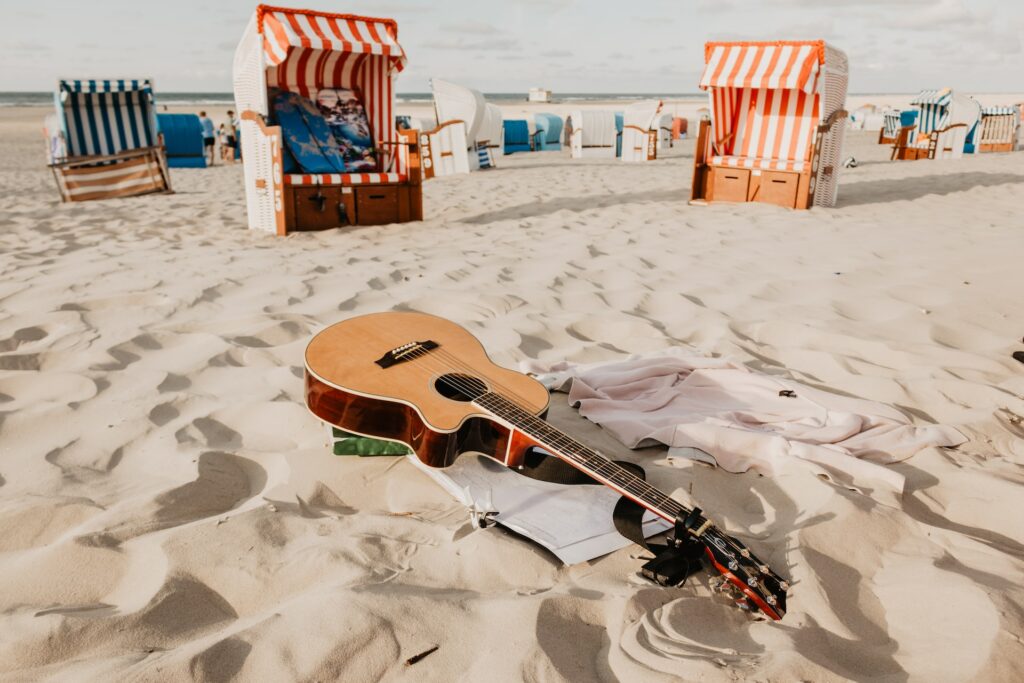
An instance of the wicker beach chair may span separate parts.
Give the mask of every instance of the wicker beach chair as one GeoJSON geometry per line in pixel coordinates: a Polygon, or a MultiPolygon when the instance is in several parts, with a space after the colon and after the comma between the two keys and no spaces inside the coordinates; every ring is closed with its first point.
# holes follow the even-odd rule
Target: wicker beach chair
{"type": "Polygon", "coordinates": [[[835,205],[847,112],[843,109],[847,86],[847,57],[842,51],[821,41],[790,42],[714,42],[705,44],[706,66],[699,86],[708,92],[712,117],[701,122],[696,149],[691,203],[700,204],[715,201],[754,201],[801,209],[835,205]]]}
{"type": "Polygon", "coordinates": [[[1014,151],[1017,147],[1021,118],[1021,108],[1019,104],[1014,106],[1006,106],[986,107],[982,109],[982,119],[980,133],[979,152],[1003,152],[1014,151]]]}
{"type": "Polygon", "coordinates": [[[530,131],[530,126],[528,121],[524,119],[508,119],[503,121],[503,151],[505,155],[521,152],[528,152],[533,151],[533,138],[530,131]]]}
{"type": "Polygon", "coordinates": [[[168,167],[174,168],[207,168],[207,156],[204,143],[204,134],[201,120],[196,114],[180,113],[159,113],[157,117],[158,127],[164,142],[168,167]]]}
{"type": "MultiPolygon", "coordinates": [[[[315,230],[355,224],[364,225],[422,220],[422,198],[419,138],[414,130],[397,131],[393,114],[396,77],[406,64],[406,56],[397,39],[397,24],[393,20],[259,5],[251,18],[236,49],[233,73],[235,99],[239,115],[249,228],[283,235],[295,230],[315,230]],[[298,103],[309,103],[327,90],[357,99],[361,124],[369,129],[370,150],[365,158],[336,170],[311,172],[284,149],[294,141],[274,118],[281,93],[299,98],[298,103]]],[[[338,150],[327,146],[340,141],[327,138],[315,140],[336,168],[338,150]]],[[[303,109],[310,122],[310,132],[321,127],[313,109],[303,109]]]]}
{"type": "Polygon", "coordinates": [[[662,113],[656,117],[653,124],[656,140],[656,151],[659,155],[673,146],[673,130],[674,118],[671,113],[662,113]]]}
{"type": "Polygon", "coordinates": [[[572,158],[614,158],[616,154],[616,147],[617,135],[615,113],[611,111],[577,110],[570,114],[566,124],[572,158]]]}
{"type": "Polygon", "coordinates": [[[880,130],[878,144],[891,145],[897,141],[896,140],[901,128],[901,113],[899,110],[891,109],[883,112],[883,124],[880,130]]]}
{"type": "Polygon", "coordinates": [[[432,146],[440,146],[447,163],[434,165],[427,169],[426,178],[496,166],[502,142],[502,114],[499,107],[487,103],[482,93],[474,89],[439,79],[431,79],[431,84],[437,127],[420,134],[430,136],[432,146]],[[460,160],[448,160],[447,156],[456,154],[458,150],[450,147],[459,134],[447,129],[460,123],[465,127],[465,145],[462,152],[467,156],[467,164],[462,164],[460,160]]]}
{"type": "Polygon", "coordinates": [[[621,155],[622,160],[628,162],[647,161],[656,159],[658,146],[658,129],[659,115],[662,105],[661,100],[648,100],[629,105],[623,112],[622,142],[621,155]]]}
{"type": "Polygon", "coordinates": [[[157,192],[171,192],[171,186],[164,146],[157,127],[151,80],[60,80],[56,97],[56,116],[50,119],[50,165],[63,201],[79,201],[140,195],[157,192]]]}
{"type": "Polygon", "coordinates": [[[534,149],[540,151],[560,150],[562,146],[562,138],[563,122],[561,117],[555,114],[545,113],[538,113],[534,115],[535,130],[534,137],[534,149]]]}
{"type": "Polygon", "coordinates": [[[917,113],[915,127],[904,135],[903,131],[909,127],[904,124],[900,135],[894,143],[891,159],[896,160],[939,159],[961,158],[965,153],[973,153],[977,147],[973,140],[980,132],[982,114],[981,105],[970,97],[955,94],[949,87],[938,90],[923,90],[912,101],[917,113]]]}

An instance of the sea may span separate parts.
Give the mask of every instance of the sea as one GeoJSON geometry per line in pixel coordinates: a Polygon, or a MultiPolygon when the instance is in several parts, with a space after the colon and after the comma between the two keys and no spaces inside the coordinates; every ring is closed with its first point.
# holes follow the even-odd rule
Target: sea
{"type": "MultiPolygon", "coordinates": [[[[702,93],[555,93],[552,98],[552,103],[599,101],[634,101],[639,99],[654,98],[669,100],[684,100],[705,101],[707,96],[702,93]]],[[[155,95],[158,105],[190,106],[231,106],[234,102],[233,94],[225,92],[219,93],[177,92],[160,91],[155,95]]],[[[0,107],[27,106],[38,106],[49,107],[53,106],[54,96],[53,92],[0,92],[0,107]]],[[[511,104],[528,101],[525,93],[484,93],[487,100],[497,104],[511,104]]],[[[420,104],[432,102],[432,94],[428,92],[396,93],[397,104],[420,104]]]]}

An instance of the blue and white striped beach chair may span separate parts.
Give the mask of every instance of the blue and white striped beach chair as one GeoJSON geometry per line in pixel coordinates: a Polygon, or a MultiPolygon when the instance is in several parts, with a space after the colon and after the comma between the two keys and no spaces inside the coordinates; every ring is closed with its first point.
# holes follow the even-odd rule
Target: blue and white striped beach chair
{"type": "Polygon", "coordinates": [[[165,150],[157,125],[151,82],[147,80],[61,80],[55,98],[57,119],[54,134],[62,138],[62,155],[51,159],[51,166],[64,202],[130,196],[171,190],[165,150]]]}
{"type": "Polygon", "coordinates": [[[920,112],[917,124],[917,133],[927,134],[946,126],[950,105],[953,99],[953,91],[947,88],[936,90],[922,90],[911,102],[920,112]]]}
{"type": "Polygon", "coordinates": [[[892,144],[896,139],[900,131],[901,125],[901,114],[900,110],[890,109],[883,112],[883,126],[880,132],[879,139],[879,144],[892,144]]]}

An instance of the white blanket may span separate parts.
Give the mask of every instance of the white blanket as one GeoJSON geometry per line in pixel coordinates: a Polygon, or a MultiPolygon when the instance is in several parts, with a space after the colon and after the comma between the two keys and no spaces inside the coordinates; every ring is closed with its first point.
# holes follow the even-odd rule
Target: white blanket
{"type": "Polygon", "coordinates": [[[940,425],[915,426],[906,415],[887,405],[821,391],[791,380],[765,375],[726,360],[700,357],[675,348],[622,361],[589,365],[525,363],[523,370],[541,374],[540,379],[550,388],[569,392],[569,403],[579,407],[580,414],[605,428],[622,443],[632,448],[659,442],[670,447],[670,455],[702,458],[693,449],[710,455],[719,466],[731,472],[755,471],[768,476],[778,474],[794,457],[817,464],[831,477],[855,487],[886,486],[898,493],[903,491],[904,477],[883,465],[903,460],[925,448],[957,446],[967,440],[958,430],[940,425]]]}

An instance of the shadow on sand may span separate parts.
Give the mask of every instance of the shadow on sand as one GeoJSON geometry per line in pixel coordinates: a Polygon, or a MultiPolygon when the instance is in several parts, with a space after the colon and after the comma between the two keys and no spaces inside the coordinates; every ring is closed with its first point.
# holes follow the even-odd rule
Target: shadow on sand
{"type": "Polygon", "coordinates": [[[673,188],[674,189],[633,193],[615,193],[562,198],[550,201],[524,203],[464,218],[459,222],[473,224],[486,224],[494,221],[532,218],[553,213],[562,210],[577,212],[620,205],[667,201],[684,202],[689,198],[688,190],[673,188]]]}
{"type": "Polygon", "coordinates": [[[868,204],[875,204],[903,200],[913,200],[930,195],[943,195],[970,190],[975,187],[986,187],[1024,184],[1024,175],[1005,173],[967,172],[954,174],[933,174],[909,178],[876,180],[842,184],[837,204],[837,208],[868,204]]]}

